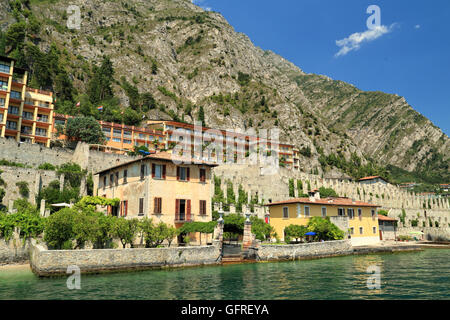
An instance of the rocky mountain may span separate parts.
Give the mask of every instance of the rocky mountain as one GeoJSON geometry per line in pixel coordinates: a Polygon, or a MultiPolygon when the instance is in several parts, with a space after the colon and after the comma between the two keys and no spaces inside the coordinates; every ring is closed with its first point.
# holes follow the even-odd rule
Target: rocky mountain
{"type": "Polygon", "coordinates": [[[22,3],[22,10],[29,10],[40,27],[32,42],[44,52],[48,52],[52,43],[60,50],[62,63],[78,92],[85,92],[93,64],[99,65],[104,55],[110,56],[114,69],[114,92],[124,106],[130,105],[130,97],[121,84],[122,76],[139,91],[151,93],[159,106],[149,111],[147,117],[151,119],[179,119],[189,122],[197,119],[200,107],[204,108],[206,124],[212,127],[243,129],[258,129],[280,127],[282,140],[294,144],[302,150],[302,170],[322,173],[326,176],[338,172],[350,173],[349,164],[372,167],[390,165],[398,172],[402,169],[412,172],[417,179],[432,182],[449,182],[450,140],[443,132],[415,110],[400,96],[378,92],[366,92],[342,81],[336,81],[324,76],[304,73],[300,68],[276,54],[256,47],[246,35],[236,32],[219,13],[205,11],[186,0],[18,0],[10,1],[0,0],[0,26],[5,34],[18,19],[17,2],[22,3]],[[67,28],[67,20],[74,16],[66,11],[70,4],[80,7],[80,30],[67,28]]]}

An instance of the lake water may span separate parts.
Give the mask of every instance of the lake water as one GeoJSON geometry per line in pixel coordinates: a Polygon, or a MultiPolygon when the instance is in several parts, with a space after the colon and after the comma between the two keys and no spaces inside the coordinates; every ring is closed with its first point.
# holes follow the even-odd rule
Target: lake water
{"type": "Polygon", "coordinates": [[[98,275],[81,275],[81,290],[68,290],[65,277],[60,278],[40,279],[28,270],[0,270],[0,299],[178,299],[207,299],[211,300],[228,299],[405,299],[450,299],[450,249],[428,249],[420,252],[337,257],[314,260],[272,263],[262,263],[163,270],[154,270],[139,272],[98,275]],[[380,266],[381,289],[367,289],[367,280],[370,275],[366,272],[369,266],[380,266]]]}

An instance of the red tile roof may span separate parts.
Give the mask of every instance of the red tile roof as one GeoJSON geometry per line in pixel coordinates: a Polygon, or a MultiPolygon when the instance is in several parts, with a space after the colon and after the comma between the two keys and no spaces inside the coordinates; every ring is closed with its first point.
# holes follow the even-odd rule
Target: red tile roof
{"type": "Polygon", "coordinates": [[[397,221],[397,219],[392,218],[382,215],[378,214],[378,220],[381,221],[397,221]]]}
{"type": "Polygon", "coordinates": [[[107,169],[102,170],[94,174],[99,174],[121,167],[126,166],[132,163],[142,161],[148,159],[168,161],[173,161],[176,165],[178,161],[180,165],[186,165],[190,164],[195,165],[204,165],[213,167],[218,165],[218,164],[197,159],[178,156],[174,154],[166,152],[160,152],[148,155],[144,157],[140,158],[111,167],[107,169]]]}
{"type": "Polygon", "coordinates": [[[365,207],[381,207],[378,205],[364,202],[360,201],[353,201],[349,198],[334,198],[330,197],[323,199],[317,199],[314,201],[312,201],[308,198],[299,198],[293,199],[277,202],[266,204],[268,206],[287,204],[295,203],[314,204],[325,205],[342,206],[365,207]]]}

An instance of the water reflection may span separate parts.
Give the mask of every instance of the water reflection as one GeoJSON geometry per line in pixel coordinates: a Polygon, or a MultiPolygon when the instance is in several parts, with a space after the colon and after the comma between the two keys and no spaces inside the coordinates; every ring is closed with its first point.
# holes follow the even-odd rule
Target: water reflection
{"type": "Polygon", "coordinates": [[[28,270],[16,271],[0,270],[0,299],[166,299],[170,300],[191,299],[207,299],[211,300],[230,299],[370,299],[450,299],[450,266],[448,262],[450,257],[450,250],[427,250],[423,252],[341,257],[290,262],[231,265],[220,267],[214,266],[173,270],[156,270],[140,272],[82,276],[81,283],[81,290],[68,290],[66,286],[66,278],[38,279],[28,270]],[[381,271],[381,290],[371,290],[367,288],[367,280],[369,276],[366,269],[372,265],[379,266],[381,271]]]}

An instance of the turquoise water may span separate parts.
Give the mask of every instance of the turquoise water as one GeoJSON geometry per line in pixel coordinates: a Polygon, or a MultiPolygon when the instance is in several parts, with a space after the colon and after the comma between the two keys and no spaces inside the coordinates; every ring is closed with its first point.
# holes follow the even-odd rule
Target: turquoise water
{"type": "Polygon", "coordinates": [[[0,299],[178,299],[208,299],[212,300],[225,299],[410,299],[450,299],[450,249],[429,249],[421,252],[338,257],[315,260],[274,263],[263,263],[191,268],[170,270],[156,270],[141,272],[108,274],[104,275],[81,275],[81,290],[68,290],[66,284],[66,278],[39,279],[27,270],[0,270],[0,299]],[[373,290],[367,289],[367,267],[373,265],[379,266],[381,270],[381,288],[373,290]]]}

